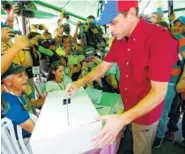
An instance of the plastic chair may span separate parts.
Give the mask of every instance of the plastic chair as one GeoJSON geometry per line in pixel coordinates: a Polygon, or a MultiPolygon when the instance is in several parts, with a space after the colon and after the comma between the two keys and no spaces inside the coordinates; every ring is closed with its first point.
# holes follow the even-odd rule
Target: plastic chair
{"type": "Polygon", "coordinates": [[[22,134],[22,128],[19,126],[17,126],[18,141],[17,139],[16,139],[14,127],[12,123],[9,119],[5,117],[6,118],[1,119],[1,153],[4,154],[28,154],[33,153],[29,151],[24,142],[24,140],[22,134]]]}

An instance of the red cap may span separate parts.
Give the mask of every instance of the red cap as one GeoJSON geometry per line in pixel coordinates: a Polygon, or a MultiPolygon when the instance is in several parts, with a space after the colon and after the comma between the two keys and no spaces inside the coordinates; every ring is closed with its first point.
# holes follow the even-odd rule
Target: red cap
{"type": "Polygon", "coordinates": [[[122,12],[123,11],[127,11],[132,7],[137,8],[138,6],[138,0],[129,0],[131,1],[127,0],[118,0],[118,11],[122,12]]]}

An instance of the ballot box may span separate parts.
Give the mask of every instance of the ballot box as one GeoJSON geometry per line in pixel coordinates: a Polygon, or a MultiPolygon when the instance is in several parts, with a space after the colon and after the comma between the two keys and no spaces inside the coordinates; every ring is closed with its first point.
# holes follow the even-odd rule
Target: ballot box
{"type": "Polygon", "coordinates": [[[49,93],[43,106],[41,112],[34,129],[30,141],[31,147],[34,154],[74,154],[83,153],[87,151],[91,150],[95,148],[93,142],[92,144],[92,139],[99,133],[102,128],[102,122],[98,122],[94,120],[98,115],[96,110],[89,97],[84,89],[80,89],[80,90],[70,97],[70,101],[69,102],[64,91],[57,91],[49,93]],[[65,99],[66,101],[62,101],[65,99]]]}

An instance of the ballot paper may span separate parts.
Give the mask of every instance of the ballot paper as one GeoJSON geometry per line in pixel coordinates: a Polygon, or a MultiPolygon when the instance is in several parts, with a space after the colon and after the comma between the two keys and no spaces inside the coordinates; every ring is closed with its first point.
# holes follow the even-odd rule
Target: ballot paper
{"type": "Polygon", "coordinates": [[[93,142],[92,144],[92,139],[99,133],[102,128],[102,123],[95,121],[95,117],[97,117],[98,113],[95,108],[87,94],[85,90],[81,89],[70,98],[72,102],[68,106],[68,112],[67,110],[67,106],[63,104],[63,99],[66,99],[66,95],[64,91],[57,91],[49,93],[44,104],[31,137],[30,142],[32,148],[33,154],[74,154],[83,153],[87,151],[91,150],[95,148],[93,142]],[[70,115],[67,118],[67,113],[70,115]],[[69,118],[69,123],[67,122],[69,118]]]}

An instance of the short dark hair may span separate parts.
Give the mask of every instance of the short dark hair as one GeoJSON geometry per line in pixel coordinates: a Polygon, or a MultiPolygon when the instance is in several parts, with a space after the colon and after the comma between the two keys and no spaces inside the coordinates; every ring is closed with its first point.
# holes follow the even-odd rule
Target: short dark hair
{"type": "Polygon", "coordinates": [[[87,18],[87,19],[91,19],[95,20],[95,17],[93,15],[89,15],[87,18]]]}
{"type": "Polygon", "coordinates": [[[70,39],[69,35],[63,35],[62,38],[62,42],[63,44],[64,40],[69,38],[70,39]]]}
{"type": "Polygon", "coordinates": [[[165,21],[160,21],[156,22],[156,24],[166,28],[169,30],[169,26],[167,22],[165,21]]]}
{"type": "Polygon", "coordinates": [[[31,39],[37,36],[38,35],[42,35],[40,33],[36,32],[30,32],[30,34],[29,32],[27,36],[29,40],[30,39],[31,39]]]}
{"type": "MultiPolygon", "coordinates": [[[[137,6],[136,11],[136,16],[139,16],[139,8],[137,6]]],[[[124,16],[127,16],[128,12],[129,11],[125,11],[121,12],[124,16]]]]}

